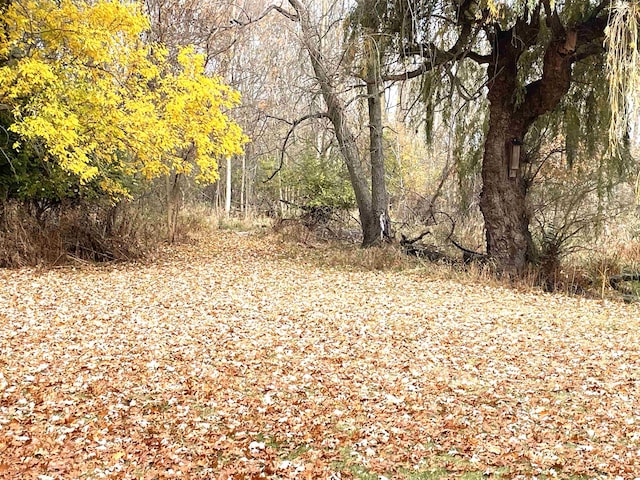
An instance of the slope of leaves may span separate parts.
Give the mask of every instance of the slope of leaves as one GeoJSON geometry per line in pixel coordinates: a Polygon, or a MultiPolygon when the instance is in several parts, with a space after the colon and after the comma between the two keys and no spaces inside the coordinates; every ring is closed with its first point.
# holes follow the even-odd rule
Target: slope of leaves
{"type": "Polygon", "coordinates": [[[96,268],[0,271],[0,478],[48,479],[77,478],[383,478],[529,478],[640,478],[640,309],[626,305],[435,280],[415,273],[344,271],[292,260],[281,244],[258,237],[219,232],[205,245],[182,247],[163,261],[96,268]]]}

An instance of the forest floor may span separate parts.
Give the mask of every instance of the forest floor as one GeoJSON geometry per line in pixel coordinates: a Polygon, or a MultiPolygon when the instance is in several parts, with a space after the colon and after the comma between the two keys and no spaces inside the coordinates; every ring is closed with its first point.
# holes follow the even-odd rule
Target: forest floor
{"type": "Polygon", "coordinates": [[[0,479],[188,478],[436,479],[447,478],[640,478],[640,306],[432,278],[425,269],[371,271],[322,265],[322,248],[311,250],[258,235],[216,232],[206,242],[178,247],[158,260],[139,263],[47,269],[0,270],[0,479]]]}

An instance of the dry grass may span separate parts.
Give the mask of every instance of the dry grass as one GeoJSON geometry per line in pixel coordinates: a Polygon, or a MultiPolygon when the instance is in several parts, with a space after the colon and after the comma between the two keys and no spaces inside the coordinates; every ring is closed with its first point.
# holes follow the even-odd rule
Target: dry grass
{"type": "MultiPolygon", "coordinates": [[[[0,206],[0,268],[16,268],[28,266],[52,266],[70,263],[128,261],[153,255],[167,240],[166,221],[162,206],[151,202],[137,201],[117,205],[83,204],[62,206],[37,215],[31,206],[14,202],[8,202],[0,206]]],[[[175,243],[195,243],[217,229],[226,230],[249,231],[269,225],[268,219],[247,216],[241,219],[218,214],[210,206],[193,204],[186,206],[179,212],[175,235],[175,243]]]]}
{"type": "Polygon", "coordinates": [[[258,216],[251,214],[242,214],[239,216],[230,216],[223,213],[217,213],[211,218],[215,227],[221,230],[228,230],[244,232],[248,232],[256,230],[263,230],[269,228],[273,225],[273,219],[265,216],[258,216]]]}
{"type": "MultiPolygon", "coordinates": [[[[78,206],[38,219],[24,206],[9,204],[4,206],[0,222],[0,267],[16,267],[42,265],[57,265],[72,262],[103,262],[139,259],[154,252],[163,253],[157,247],[165,242],[164,219],[159,212],[133,204],[120,206],[116,211],[108,208],[78,206]]],[[[355,271],[411,271],[437,279],[453,280],[466,285],[480,284],[488,286],[514,288],[520,291],[540,291],[541,273],[533,268],[522,278],[515,281],[497,278],[489,264],[451,265],[405,255],[398,245],[390,244],[364,249],[360,248],[356,234],[342,224],[340,239],[331,239],[326,230],[309,228],[295,220],[274,223],[273,219],[248,215],[237,217],[217,213],[208,206],[193,205],[183,208],[179,216],[176,239],[180,243],[193,243],[209,236],[216,230],[227,230],[239,232],[265,232],[284,248],[289,256],[299,262],[355,271]]],[[[592,297],[613,299],[622,297],[609,286],[609,277],[616,274],[640,271],[640,241],[630,228],[615,231],[601,241],[597,249],[585,250],[566,259],[554,279],[555,291],[592,297]]]]}
{"type": "Polygon", "coordinates": [[[154,219],[146,218],[138,211],[127,206],[102,208],[98,206],[77,205],[48,211],[38,217],[27,206],[15,203],[3,205],[0,221],[0,267],[17,268],[27,266],[50,266],[73,262],[97,262],[126,261],[142,257],[153,249],[163,232],[154,219]]]}
{"type": "MultiPolygon", "coordinates": [[[[411,271],[437,279],[452,280],[467,285],[481,284],[487,286],[512,288],[522,292],[536,292],[542,289],[546,279],[539,268],[533,267],[521,278],[506,280],[497,277],[490,263],[472,263],[468,265],[435,262],[406,255],[397,244],[386,244],[364,249],[359,246],[359,232],[356,225],[339,224],[310,228],[297,219],[274,221],[270,218],[247,216],[236,217],[217,214],[206,208],[186,209],[181,218],[186,237],[202,234],[209,235],[212,229],[229,230],[241,232],[268,232],[296,261],[340,269],[363,271],[411,271]]],[[[582,295],[594,298],[620,299],[620,294],[609,287],[609,276],[625,272],[640,271],[640,241],[632,228],[620,226],[599,242],[597,248],[585,249],[576,254],[564,259],[552,282],[555,291],[569,295],[582,295]]],[[[478,229],[476,224],[473,229],[464,230],[459,236],[460,241],[475,248],[473,240],[478,237],[478,229]]],[[[449,252],[453,255],[459,252],[449,252]]]]}
{"type": "Polygon", "coordinates": [[[368,248],[361,248],[360,244],[349,239],[345,240],[320,238],[317,231],[306,227],[298,221],[291,220],[277,223],[269,234],[279,243],[291,246],[290,251],[292,256],[303,262],[334,268],[367,271],[396,271],[412,269],[424,266],[423,262],[415,258],[405,255],[397,245],[385,244],[368,248]]]}
{"type": "MultiPolygon", "coordinates": [[[[479,284],[494,287],[507,287],[522,292],[540,292],[544,287],[544,279],[539,268],[533,267],[520,279],[500,279],[489,263],[473,263],[466,265],[435,262],[405,255],[399,246],[387,244],[363,250],[356,241],[320,240],[315,233],[300,223],[290,222],[281,225],[271,234],[281,243],[290,245],[290,255],[298,261],[341,269],[365,271],[412,271],[435,279],[452,280],[465,285],[479,284]]],[[[624,236],[619,231],[596,249],[586,250],[565,260],[553,279],[554,292],[604,299],[622,299],[621,295],[609,286],[609,277],[624,272],[640,271],[640,241],[624,236]]]]}

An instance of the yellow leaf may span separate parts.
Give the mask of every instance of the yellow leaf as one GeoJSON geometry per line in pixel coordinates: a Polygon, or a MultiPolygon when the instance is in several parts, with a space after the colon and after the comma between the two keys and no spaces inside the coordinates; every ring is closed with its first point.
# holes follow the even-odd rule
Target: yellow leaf
{"type": "Polygon", "coordinates": [[[179,67],[171,66],[165,46],[141,42],[140,38],[151,22],[142,12],[141,3],[104,0],[41,0],[22,2],[10,2],[2,17],[5,30],[0,38],[0,51],[20,51],[26,54],[0,69],[0,98],[14,114],[15,121],[9,129],[18,136],[15,146],[35,143],[66,172],[76,175],[83,185],[93,180],[111,197],[126,197],[128,181],[120,173],[127,172],[130,177],[140,173],[149,178],[165,175],[173,171],[196,176],[196,180],[211,182],[217,180],[217,159],[242,153],[242,145],[248,140],[238,125],[223,112],[239,103],[239,94],[217,78],[205,75],[203,56],[192,47],[184,47],[178,54],[179,67]]]}

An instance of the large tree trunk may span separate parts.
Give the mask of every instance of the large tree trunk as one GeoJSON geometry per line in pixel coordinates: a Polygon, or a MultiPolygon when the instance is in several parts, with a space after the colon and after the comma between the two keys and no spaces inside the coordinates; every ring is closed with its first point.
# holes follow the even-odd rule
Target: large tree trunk
{"type": "Polygon", "coordinates": [[[536,119],[555,108],[571,86],[572,51],[567,50],[564,29],[555,32],[556,38],[548,44],[544,58],[542,77],[526,86],[524,99],[520,104],[516,102],[518,87],[517,79],[519,57],[528,45],[532,44],[538,33],[538,22],[528,24],[521,19],[516,26],[507,31],[501,31],[497,25],[493,42],[493,60],[489,63],[488,72],[496,72],[488,84],[489,116],[489,127],[486,138],[482,169],[483,188],[480,201],[480,207],[485,220],[487,252],[494,262],[499,273],[511,276],[519,276],[524,272],[533,252],[533,244],[529,228],[530,216],[527,209],[527,180],[523,179],[521,168],[512,172],[510,163],[513,145],[513,141],[524,141],[527,131],[536,119]],[[513,38],[517,31],[518,39],[513,38]]]}
{"type": "Polygon", "coordinates": [[[492,104],[490,110],[489,130],[486,137],[482,168],[483,189],[480,201],[480,206],[485,221],[487,252],[501,273],[511,276],[520,275],[525,269],[532,245],[526,201],[526,186],[519,171],[515,171],[515,177],[510,176],[510,165],[513,139],[521,140],[525,133],[519,124],[508,111],[492,104]]]}
{"type": "Polygon", "coordinates": [[[522,141],[525,134],[525,125],[516,114],[517,68],[518,59],[522,52],[521,45],[513,40],[513,30],[503,31],[496,27],[497,31],[493,39],[494,61],[489,65],[488,72],[497,72],[488,84],[489,116],[489,126],[485,141],[482,169],[483,188],[480,200],[480,208],[485,220],[486,240],[487,253],[495,264],[499,272],[511,276],[521,275],[526,266],[530,235],[528,228],[529,220],[526,210],[526,189],[519,170],[512,173],[510,164],[513,140],[522,141]]]}

